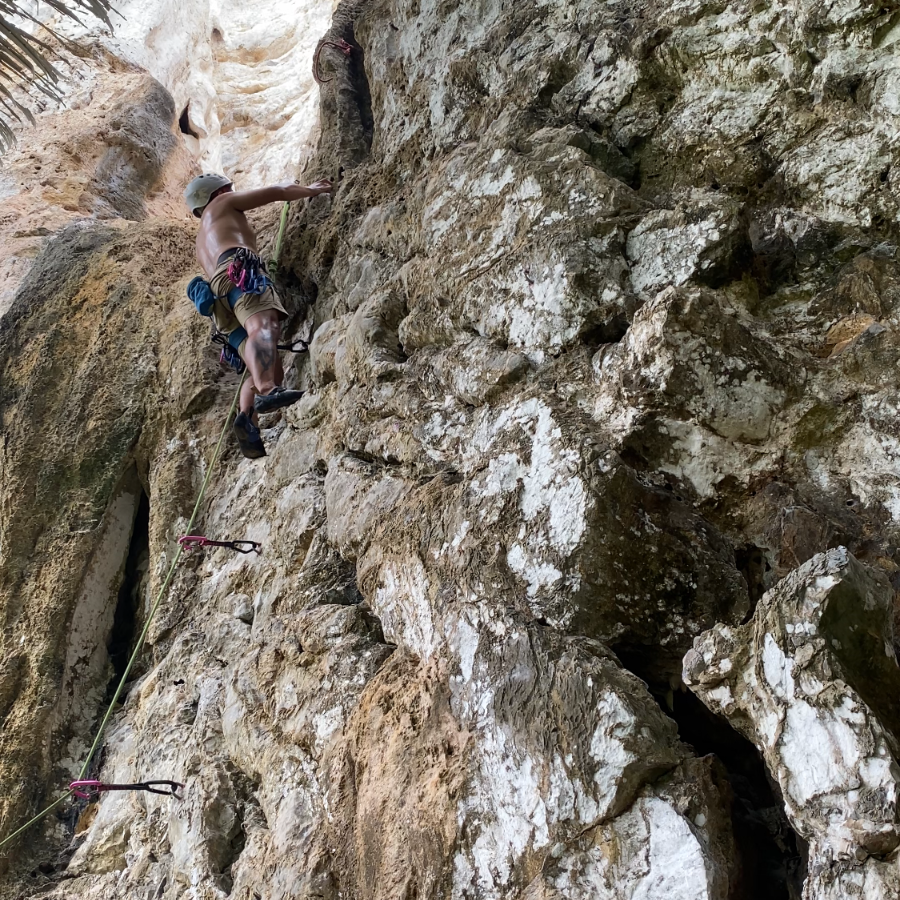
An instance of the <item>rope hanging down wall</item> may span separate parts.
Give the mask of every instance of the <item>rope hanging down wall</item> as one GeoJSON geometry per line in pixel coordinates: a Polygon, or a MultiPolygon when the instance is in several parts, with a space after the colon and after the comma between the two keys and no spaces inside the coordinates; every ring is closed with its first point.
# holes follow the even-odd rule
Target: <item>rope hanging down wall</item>
{"type": "MultiPolygon", "coordinates": [[[[102,720],[97,733],[75,782],[82,782],[101,743],[103,736],[124,688],[134,663],[142,649],[151,624],[166,594],[184,550],[184,546],[179,543],[172,562],[153,604],[111,701],[102,720]]],[[[186,530],[191,532],[198,516],[213,471],[219,456],[227,429],[237,407],[241,389],[246,376],[245,372],[239,383],[221,431],[186,530]]],[[[70,787],[49,805],[27,822],[0,842],[1,850],[33,825],[38,823],[57,807],[76,792],[70,787]]]]}

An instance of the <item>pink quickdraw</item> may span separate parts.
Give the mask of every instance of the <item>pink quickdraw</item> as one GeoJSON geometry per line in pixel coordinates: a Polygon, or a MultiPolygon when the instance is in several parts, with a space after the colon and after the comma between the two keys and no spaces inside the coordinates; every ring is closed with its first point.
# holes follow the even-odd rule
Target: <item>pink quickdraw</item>
{"type": "Polygon", "coordinates": [[[114,791],[133,791],[142,790],[157,794],[172,796],[178,799],[184,799],[176,792],[185,786],[180,783],[166,780],[150,781],[132,784],[108,784],[95,780],[81,780],[70,783],[69,788],[75,796],[93,802],[99,801],[100,793],[114,791]]]}
{"type": "Polygon", "coordinates": [[[243,290],[246,285],[247,273],[242,262],[233,261],[229,266],[227,272],[228,278],[234,285],[243,290]]]}
{"type": "Polygon", "coordinates": [[[337,42],[329,41],[323,41],[318,47],[314,56],[312,73],[315,81],[319,84],[324,84],[329,82],[334,79],[323,79],[319,73],[319,57],[321,52],[324,47],[329,46],[338,50],[346,56],[352,55],[353,47],[346,41],[340,38],[337,42]]]}
{"type": "Polygon", "coordinates": [[[201,549],[208,546],[226,547],[242,554],[256,553],[261,555],[261,544],[252,540],[218,541],[212,540],[200,535],[186,535],[179,538],[178,542],[185,552],[189,553],[196,549],[201,549]]]}

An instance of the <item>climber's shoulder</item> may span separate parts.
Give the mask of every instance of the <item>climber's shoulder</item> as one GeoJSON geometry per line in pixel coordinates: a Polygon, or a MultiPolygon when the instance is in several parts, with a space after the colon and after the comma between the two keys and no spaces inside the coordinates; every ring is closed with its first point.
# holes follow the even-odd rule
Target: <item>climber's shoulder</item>
{"type": "Polygon", "coordinates": [[[224,217],[228,217],[232,215],[236,209],[242,208],[234,204],[234,199],[244,194],[253,192],[227,192],[214,197],[208,204],[203,213],[201,220],[201,225],[210,224],[224,217]]]}

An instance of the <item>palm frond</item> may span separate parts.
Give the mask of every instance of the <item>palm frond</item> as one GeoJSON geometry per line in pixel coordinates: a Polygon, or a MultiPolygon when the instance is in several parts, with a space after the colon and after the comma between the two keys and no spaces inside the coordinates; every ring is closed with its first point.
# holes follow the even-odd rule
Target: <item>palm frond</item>
{"type": "MultiPolygon", "coordinates": [[[[43,40],[23,29],[19,23],[30,23],[39,25],[57,40],[62,47],[71,47],[71,42],[67,41],[42,24],[23,7],[22,0],[0,0],[0,155],[16,142],[12,126],[13,121],[34,120],[30,110],[14,96],[14,90],[23,97],[39,92],[55,100],[61,99],[58,87],[62,76],[51,60],[60,57],[60,52],[43,40]]],[[[80,14],[91,14],[111,28],[112,0],[44,0],[55,12],[81,23],[80,14]]]]}

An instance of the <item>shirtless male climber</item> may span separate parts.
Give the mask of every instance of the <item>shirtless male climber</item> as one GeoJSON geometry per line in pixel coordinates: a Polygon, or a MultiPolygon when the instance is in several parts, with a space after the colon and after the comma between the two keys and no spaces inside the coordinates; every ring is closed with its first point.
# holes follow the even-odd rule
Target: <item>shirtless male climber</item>
{"type": "Polygon", "coordinates": [[[325,179],[307,186],[291,183],[246,191],[234,191],[232,182],[220,174],[204,174],[192,180],[183,194],[194,216],[201,220],[196,246],[197,257],[208,279],[194,278],[188,287],[188,294],[200,313],[213,319],[216,327],[249,368],[250,374],[241,391],[239,410],[233,426],[244,456],[251,459],[266,456],[258,425],[258,415],[276,410],[297,402],[303,395],[302,391],[286,390],[282,385],[284,375],[277,345],[286,313],[267,275],[264,262],[258,257],[256,235],[245,215],[246,211],[280,201],[291,201],[332,191],[332,184],[325,179]]]}

